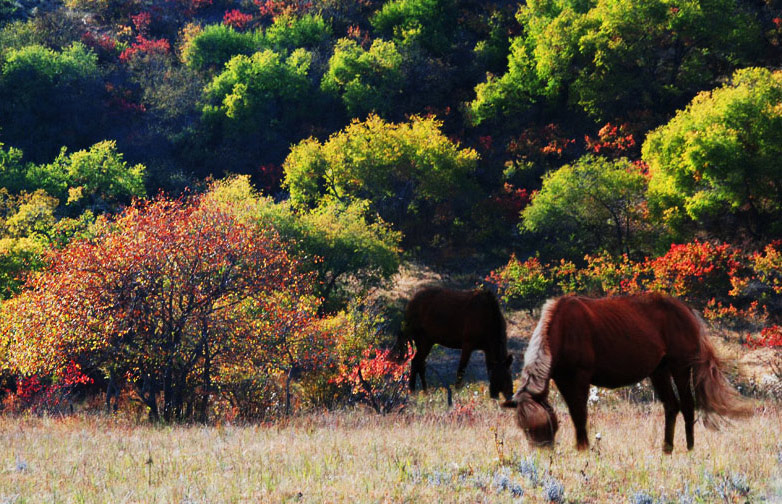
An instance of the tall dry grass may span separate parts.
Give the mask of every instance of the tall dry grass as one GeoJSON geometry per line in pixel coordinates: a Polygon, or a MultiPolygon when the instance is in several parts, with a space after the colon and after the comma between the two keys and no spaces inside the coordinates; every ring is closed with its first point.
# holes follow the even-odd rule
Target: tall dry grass
{"type": "Polygon", "coordinates": [[[364,410],[331,413],[311,412],[274,425],[170,426],[156,427],[126,419],[84,415],[64,418],[0,417],[0,503],[45,502],[367,502],[567,502],[604,503],[782,502],[782,423],[779,403],[758,403],[755,416],[719,433],[696,426],[695,450],[687,452],[680,417],[674,455],[662,455],[663,409],[658,403],[635,404],[621,399],[619,394],[601,396],[590,408],[590,451],[575,452],[572,426],[560,401],[555,404],[562,426],[554,450],[531,450],[514,424],[511,412],[500,410],[479,384],[457,393],[454,409],[444,408],[441,391],[416,396],[405,413],[381,417],[364,410]]]}

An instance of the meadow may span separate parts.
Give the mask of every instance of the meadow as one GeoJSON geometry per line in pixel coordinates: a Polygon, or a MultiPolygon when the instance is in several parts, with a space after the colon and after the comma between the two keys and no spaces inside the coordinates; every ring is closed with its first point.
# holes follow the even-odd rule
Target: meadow
{"type": "Polygon", "coordinates": [[[402,412],[383,416],[361,409],[332,412],[309,411],[276,423],[261,424],[177,425],[157,426],[126,416],[79,414],[66,417],[0,417],[0,503],[53,502],[361,502],[430,502],[629,503],[782,502],[782,419],[778,402],[757,402],[755,416],[716,433],[696,424],[695,450],[687,452],[680,418],[673,455],[661,453],[663,415],[660,403],[629,401],[616,391],[598,395],[590,406],[590,450],[576,452],[573,432],[562,401],[554,399],[562,427],[553,450],[531,450],[510,413],[489,399],[484,386],[476,382],[456,393],[454,407],[446,408],[442,389],[416,394],[402,412]]]}

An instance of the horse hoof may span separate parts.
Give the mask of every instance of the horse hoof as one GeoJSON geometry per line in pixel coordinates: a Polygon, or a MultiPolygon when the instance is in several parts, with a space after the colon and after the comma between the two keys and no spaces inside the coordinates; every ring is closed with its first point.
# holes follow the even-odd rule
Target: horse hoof
{"type": "Polygon", "coordinates": [[[663,448],[664,455],[665,454],[672,454],[673,450],[673,446],[672,444],[664,443],[663,448]]]}

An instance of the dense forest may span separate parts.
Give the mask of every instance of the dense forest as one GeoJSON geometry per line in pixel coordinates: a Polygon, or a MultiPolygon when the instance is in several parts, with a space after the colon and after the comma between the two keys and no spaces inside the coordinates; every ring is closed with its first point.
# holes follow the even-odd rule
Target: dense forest
{"type": "Polygon", "coordinates": [[[330,406],[360,400],[383,413],[402,397],[401,367],[387,354],[394,315],[367,292],[390,278],[406,260],[477,269],[508,307],[535,310],[547,297],[572,292],[600,295],[660,290],[687,300],[710,320],[740,330],[745,344],[782,347],[782,127],[782,2],[775,0],[530,0],[526,2],[455,0],[48,0],[0,0],[0,374],[7,408],[54,407],[66,393],[89,383],[143,401],[153,419],[206,418],[229,411],[249,419],[291,410],[293,402],[330,406]]]}

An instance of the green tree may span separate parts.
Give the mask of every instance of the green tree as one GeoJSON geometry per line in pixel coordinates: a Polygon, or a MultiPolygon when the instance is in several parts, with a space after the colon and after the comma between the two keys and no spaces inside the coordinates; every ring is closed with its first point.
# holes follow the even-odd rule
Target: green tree
{"type": "Polygon", "coordinates": [[[643,158],[650,166],[649,202],[652,213],[679,231],[693,220],[720,234],[730,233],[725,218],[730,216],[754,237],[779,236],[782,231],[782,115],[782,73],[759,68],[749,68],[735,72],[730,82],[712,91],[702,92],[667,124],[650,133],[642,148],[643,158]]]}
{"type": "Polygon", "coordinates": [[[7,142],[22,149],[32,160],[41,161],[52,158],[63,145],[78,148],[92,143],[100,132],[102,95],[101,76],[97,63],[97,56],[80,43],[75,43],[60,52],[37,45],[10,50],[5,54],[0,75],[0,123],[3,127],[3,135],[7,142]]]}
{"type": "Polygon", "coordinates": [[[522,211],[521,230],[542,234],[553,242],[567,254],[581,257],[585,254],[604,247],[615,253],[629,252],[637,242],[634,233],[638,228],[646,185],[644,176],[637,167],[626,159],[613,160],[587,155],[572,164],[563,167],[544,176],[541,190],[533,197],[531,204],[522,211]]]}
{"type": "Polygon", "coordinates": [[[406,239],[419,244],[450,232],[463,223],[456,216],[466,213],[477,191],[473,178],[479,155],[473,150],[461,147],[441,133],[442,123],[436,119],[413,116],[408,123],[389,123],[371,114],[364,122],[356,120],[323,143],[311,138],[303,141],[293,147],[283,166],[285,173],[285,185],[289,188],[292,203],[296,209],[313,208],[336,201],[345,204],[363,200],[368,202],[368,209],[403,232],[406,239]]]}
{"type": "Polygon", "coordinates": [[[372,26],[384,37],[388,39],[392,38],[398,43],[404,46],[415,44],[419,45],[435,54],[444,54],[450,47],[452,38],[456,28],[456,3],[452,0],[389,0],[370,20],[372,26]]]}
{"type": "Polygon", "coordinates": [[[224,71],[214,78],[204,91],[204,98],[207,104],[203,108],[204,120],[222,125],[229,133],[245,133],[251,131],[260,131],[270,135],[275,128],[293,127],[305,111],[308,96],[311,86],[308,77],[311,61],[311,53],[299,48],[286,58],[270,50],[263,50],[250,56],[240,55],[234,56],[226,65],[224,71]]]}
{"type": "Polygon", "coordinates": [[[675,104],[714,82],[726,69],[745,63],[759,52],[761,39],[758,23],[734,0],[701,0],[685,2],[673,2],[669,0],[532,0],[519,8],[517,18],[525,33],[513,39],[506,73],[500,77],[490,77],[476,88],[476,99],[469,105],[472,120],[476,123],[517,113],[537,101],[573,104],[599,120],[610,120],[634,110],[641,110],[667,103],[675,104]]]}
{"type": "Polygon", "coordinates": [[[335,46],[334,53],[329,61],[328,69],[321,83],[321,88],[326,92],[341,98],[351,117],[363,117],[371,111],[385,116],[392,111],[402,91],[404,83],[404,74],[402,68],[402,57],[394,43],[378,39],[373,42],[369,50],[364,49],[354,41],[349,39],[340,39],[335,46]]]}
{"type": "Polygon", "coordinates": [[[275,229],[283,239],[290,243],[302,266],[316,272],[315,294],[323,299],[322,311],[331,311],[345,307],[350,299],[361,295],[369,288],[378,285],[397,271],[400,260],[399,249],[400,233],[393,231],[384,221],[377,220],[371,223],[367,218],[367,202],[356,201],[346,205],[338,202],[332,202],[313,209],[295,210],[289,201],[277,203],[271,198],[259,195],[250,184],[248,177],[244,176],[216,182],[207,194],[216,201],[231,202],[234,209],[240,209],[244,220],[263,226],[269,226],[275,229]]]}
{"type": "Polygon", "coordinates": [[[260,37],[257,33],[247,32],[238,32],[231,27],[220,24],[208,25],[194,35],[187,38],[181,49],[183,62],[189,67],[202,72],[220,70],[233,57],[237,55],[244,55],[248,56],[256,52],[260,48],[261,42],[260,37]]]}
{"type": "Polygon", "coordinates": [[[144,185],[146,168],[140,164],[130,166],[124,159],[123,154],[116,151],[116,141],[102,141],[86,149],[68,154],[64,148],[52,163],[40,165],[30,165],[26,173],[27,188],[34,189],[41,188],[53,196],[68,204],[75,204],[74,208],[94,208],[102,210],[116,210],[120,204],[129,203],[132,198],[144,196],[146,192],[144,185]]]}
{"type": "Polygon", "coordinates": [[[6,150],[1,142],[0,144],[0,187],[4,188],[13,193],[17,193],[27,188],[27,184],[26,175],[28,167],[27,163],[23,162],[23,153],[21,149],[10,147],[6,150]]]}
{"type": "Polygon", "coordinates": [[[319,15],[306,14],[301,16],[285,15],[276,16],[273,23],[264,31],[264,42],[266,46],[276,51],[292,51],[298,48],[316,48],[329,39],[331,35],[331,29],[328,23],[319,15]]]}

